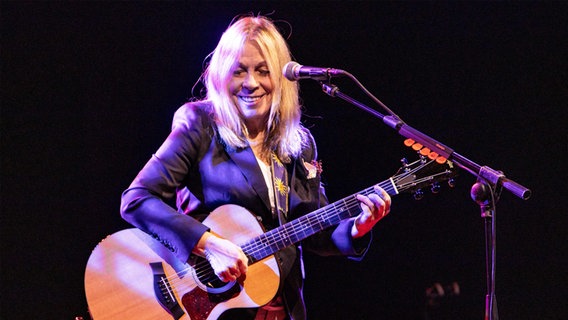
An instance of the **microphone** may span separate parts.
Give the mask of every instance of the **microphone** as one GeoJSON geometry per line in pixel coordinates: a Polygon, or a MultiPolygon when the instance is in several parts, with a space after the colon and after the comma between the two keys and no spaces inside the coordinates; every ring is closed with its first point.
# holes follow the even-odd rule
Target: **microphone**
{"type": "Polygon", "coordinates": [[[296,81],[302,79],[327,80],[328,78],[342,76],[347,73],[343,70],[339,69],[327,68],[323,68],[307,66],[302,66],[296,62],[290,61],[284,67],[282,72],[283,72],[284,77],[291,81],[296,81]]]}

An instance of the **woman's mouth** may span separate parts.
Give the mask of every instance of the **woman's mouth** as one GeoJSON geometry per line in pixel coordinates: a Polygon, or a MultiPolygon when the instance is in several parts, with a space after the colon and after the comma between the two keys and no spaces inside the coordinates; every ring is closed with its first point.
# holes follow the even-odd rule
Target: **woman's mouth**
{"type": "Polygon", "coordinates": [[[240,100],[248,104],[254,103],[260,100],[264,95],[259,95],[261,96],[238,96],[240,100]]]}

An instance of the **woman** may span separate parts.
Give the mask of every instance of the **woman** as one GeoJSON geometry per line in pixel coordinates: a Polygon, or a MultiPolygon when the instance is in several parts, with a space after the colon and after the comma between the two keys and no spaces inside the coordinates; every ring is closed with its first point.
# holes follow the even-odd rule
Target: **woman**
{"type": "MultiPolygon", "coordinates": [[[[223,34],[203,76],[207,94],[205,99],[185,104],[175,113],[171,133],[122,196],[121,213],[124,219],[159,240],[184,262],[195,256],[205,257],[220,280],[227,282],[242,278],[247,274],[248,259],[239,246],[214,234],[202,221],[214,210],[226,204],[238,205],[255,214],[265,229],[269,230],[328,204],[319,177],[321,170],[316,161],[316,147],[312,136],[300,123],[300,108],[297,83],[282,78],[282,67],[292,59],[287,44],[272,22],[266,17],[247,16],[236,21],[223,34]],[[176,196],[177,211],[166,203],[176,196]]],[[[303,241],[301,245],[293,245],[278,253],[282,282],[277,295],[268,305],[259,309],[231,309],[222,316],[229,319],[251,319],[255,317],[265,319],[303,319],[307,316],[301,294],[303,279],[301,261],[301,248],[323,255],[343,255],[361,259],[370,241],[370,229],[390,211],[390,196],[377,186],[375,193],[368,196],[357,196],[363,210],[356,218],[348,219],[303,241]]]]}

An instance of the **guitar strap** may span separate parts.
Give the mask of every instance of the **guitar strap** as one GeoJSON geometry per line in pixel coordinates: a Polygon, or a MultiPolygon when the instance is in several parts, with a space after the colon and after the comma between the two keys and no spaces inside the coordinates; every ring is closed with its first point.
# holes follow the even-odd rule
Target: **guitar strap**
{"type": "Polygon", "coordinates": [[[287,172],[284,165],[280,160],[275,153],[272,153],[271,158],[271,167],[274,195],[276,209],[272,214],[277,216],[280,225],[286,223],[288,214],[288,196],[289,192],[287,172]]]}
{"type": "MultiPolygon", "coordinates": [[[[275,210],[273,210],[273,219],[277,215],[280,226],[286,222],[288,213],[288,196],[289,192],[287,172],[284,165],[276,155],[277,154],[271,153],[271,167],[275,205],[275,210]]],[[[278,320],[287,318],[283,300],[281,295],[277,294],[268,304],[259,308],[256,315],[255,320],[278,320]]],[[[290,268],[282,265],[282,260],[278,257],[281,253],[276,253],[277,259],[286,270],[290,268]]],[[[289,269],[284,272],[287,273],[289,269]]]]}

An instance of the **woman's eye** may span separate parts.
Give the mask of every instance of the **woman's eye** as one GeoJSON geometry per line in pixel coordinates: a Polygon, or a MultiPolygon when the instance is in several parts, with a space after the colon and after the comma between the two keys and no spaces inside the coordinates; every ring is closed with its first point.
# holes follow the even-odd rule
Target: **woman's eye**
{"type": "Polygon", "coordinates": [[[266,70],[262,69],[258,71],[259,73],[260,74],[264,76],[268,75],[270,74],[269,70],[266,70]]]}

